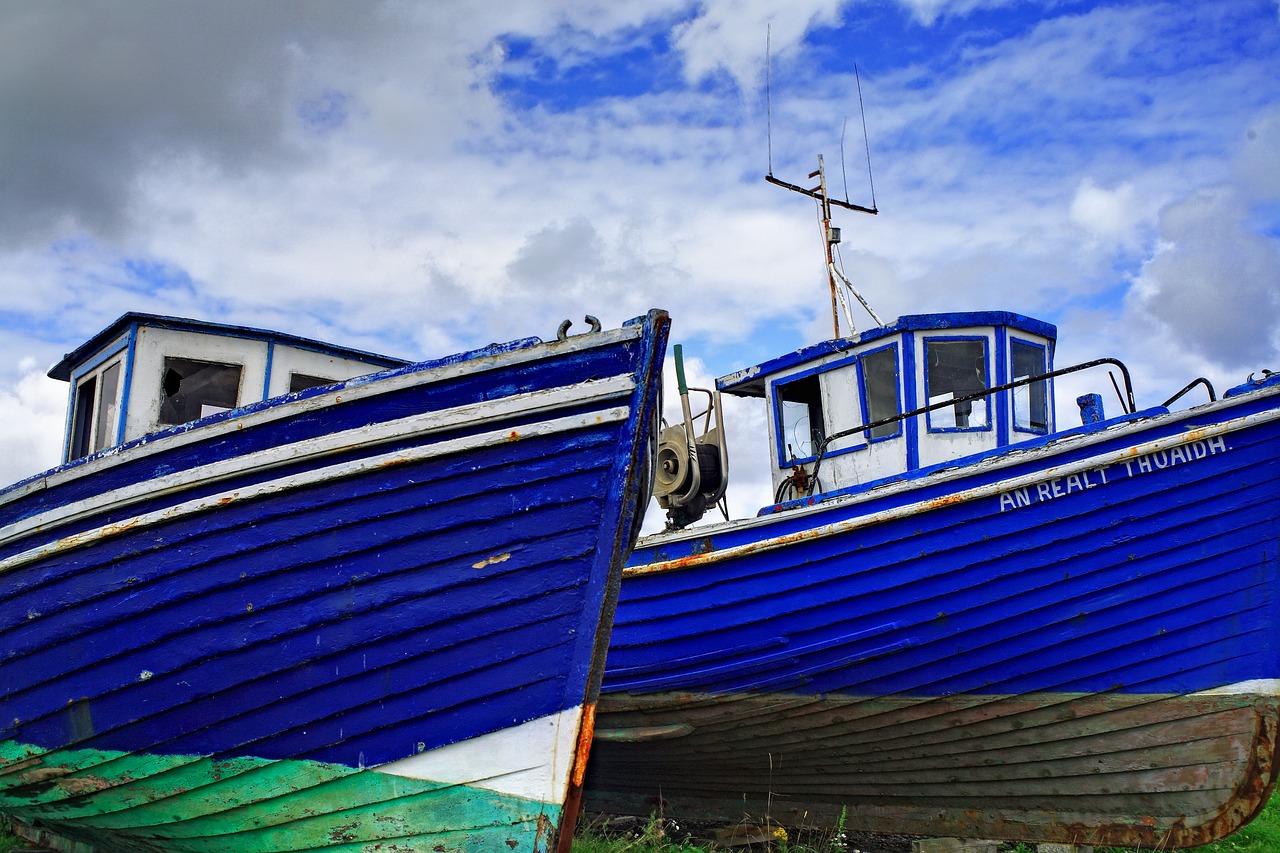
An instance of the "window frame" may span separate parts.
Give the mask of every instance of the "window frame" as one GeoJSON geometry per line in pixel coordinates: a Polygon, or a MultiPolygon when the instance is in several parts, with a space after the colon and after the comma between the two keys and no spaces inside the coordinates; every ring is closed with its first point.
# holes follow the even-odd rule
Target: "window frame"
{"type": "Polygon", "coordinates": [[[288,389],[285,393],[296,393],[316,387],[321,387],[334,384],[343,380],[327,378],[312,374],[303,373],[299,371],[288,371],[288,389]]]}
{"type": "Polygon", "coordinates": [[[126,367],[124,354],[117,350],[100,360],[90,368],[72,378],[73,388],[69,417],[69,433],[66,450],[66,461],[89,456],[120,444],[125,412],[126,367]],[[103,410],[104,392],[107,388],[106,375],[116,369],[110,404],[115,410],[103,410]]]}
{"type": "MultiPolygon", "coordinates": [[[[1012,432],[1040,436],[1047,435],[1051,432],[1052,408],[1050,404],[1052,396],[1052,380],[1046,379],[1039,383],[1043,389],[1042,403],[1045,423],[1043,429],[1037,429],[1033,426],[1024,427],[1019,425],[1017,401],[1017,391],[1024,390],[1029,394],[1034,386],[1029,384],[1020,388],[1014,388],[1009,390],[1010,423],[1012,432]]],[[[1009,335],[1009,382],[1017,381],[1015,351],[1017,347],[1023,346],[1040,351],[1042,358],[1041,362],[1043,374],[1051,370],[1048,345],[1027,339],[1009,335]]]]}
{"type": "MultiPolygon", "coordinates": [[[[893,352],[896,380],[894,388],[896,415],[903,413],[903,368],[898,341],[892,341],[866,351],[855,353],[831,362],[786,375],[769,382],[775,440],[775,461],[779,469],[786,470],[794,462],[787,452],[783,413],[783,401],[779,389],[794,382],[814,379],[818,387],[818,401],[826,433],[857,430],[840,441],[850,441],[848,445],[828,450],[825,458],[865,450],[873,444],[902,437],[904,433],[903,421],[898,422],[896,430],[891,434],[870,439],[865,431],[858,428],[869,422],[870,407],[865,372],[861,362],[867,356],[886,351],[893,352]],[[845,368],[853,369],[856,398],[852,403],[860,422],[836,428],[826,422],[832,413],[823,396],[823,375],[845,368]]],[[[796,455],[794,463],[805,464],[815,461],[817,448],[815,444],[810,455],[796,455]]]]}
{"type": "MultiPolygon", "coordinates": [[[[920,378],[923,385],[923,395],[926,405],[933,403],[930,391],[930,374],[932,367],[929,360],[931,343],[978,342],[982,344],[983,375],[982,380],[984,389],[988,392],[978,400],[971,402],[984,404],[985,420],[981,425],[975,426],[935,425],[934,420],[935,413],[945,411],[945,407],[925,412],[926,432],[933,434],[989,432],[995,429],[992,408],[992,394],[989,390],[992,386],[992,342],[990,336],[979,334],[966,335],[939,335],[922,337],[922,355],[924,362],[924,368],[920,378]]],[[[962,395],[977,392],[977,388],[972,392],[963,392],[962,395]]]]}
{"type": "MultiPolygon", "coordinates": [[[[863,362],[870,356],[888,351],[892,353],[895,379],[894,384],[894,415],[903,415],[903,368],[897,341],[893,341],[881,346],[859,353],[857,359],[857,369],[859,385],[860,404],[862,409],[862,425],[880,419],[872,417],[865,370],[863,362]]],[[[863,430],[863,435],[867,446],[901,437],[904,431],[904,419],[899,419],[893,426],[894,432],[880,436],[872,436],[868,430],[863,430]]]]}
{"type": "MultiPolygon", "coordinates": [[[[789,468],[794,460],[787,453],[786,431],[783,403],[792,401],[784,401],[780,390],[788,385],[811,379],[818,390],[817,406],[822,417],[825,437],[826,419],[826,409],[822,400],[820,374],[825,371],[821,366],[798,372],[770,382],[774,423],[775,445],[775,455],[779,469],[789,468]]],[[[806,455],[797,454],[794,459],[797,464],[813,461],[816,457],[817,446],[813,446],[811,426],[810,448],[813,452],[806,455]]]]}
{"type": "MultiPolygon", "coordinates": [[[[193,357],[186,355],[173,355],[165,353],[160,356],[160,382],[156,389],[159,393],[158,428],[165,429],[180,426],[235,409],[243,405],[244,387],[246,371],[244,362],[215,360],[193,357]],[[166,393],[165,386],[169,371],[175,369],[170,362],[182,362],[190,364],[199,364],[226,369],[234,368],[236,372],[236,379],[233,403],[229,406],[213,405],[218,411],[203,414],[203,408],[207,403],[201,401],[201,413],[196,416],[175,421],[166,416],[165,407],[168,400],[177,396],[177,392],[170,394],[166,393]]],[[[198,371],[180,379],[185,380],[198,375],[198,371]]]]}

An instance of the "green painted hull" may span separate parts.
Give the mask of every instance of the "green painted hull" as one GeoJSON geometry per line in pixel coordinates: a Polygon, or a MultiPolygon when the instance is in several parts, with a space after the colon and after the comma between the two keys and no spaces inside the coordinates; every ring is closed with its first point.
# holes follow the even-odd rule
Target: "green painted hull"
{"type": "Polygon", "coordinates": [[[321,847],[341,853],[451,853],[455,851],[545,851],[553,841],[562,806],[463,785],[435,783],[320,762],[247,758],[214,760],[207,757],[144,755],[87,750],[46,751],[10,740],[0,744],[0,811],[73,841],[90,841],[96,851],[175,853],[269,853],[321,847]]]}

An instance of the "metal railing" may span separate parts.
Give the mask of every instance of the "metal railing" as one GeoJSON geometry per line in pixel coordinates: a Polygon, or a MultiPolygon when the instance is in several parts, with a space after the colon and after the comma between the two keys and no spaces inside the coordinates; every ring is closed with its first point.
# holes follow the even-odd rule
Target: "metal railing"
{"type": "MultiPolygon", "coordinates": [[[[1129,371],[1123,363],[1113,358],[1101,358],[1037,375],[1023,378],[943,401],[827,435],[820,444],[815,457],[813,470],[809,476],[810,483],[816,484],[822,460],[832,442],[859,433],[867,433],[869,441],[871,431],[879,427],[895,423],[933,411],[953,406],[958,403],[981,399],[993,394],[1106,364],[1117,367],[1123,378],[1124,392],[1121,396],[1121,403],[1126,409],[1126,414],[1131,414],[1137,410],[1129,371]]],[[[1200,382],[1208,384],[1207,380],[1196,380],[1172,399],[1176,399],[1200,382]]],[[[1211,399],[1213,393],[1210,385],[1211,399]]]]}
{"type": "Polygon", "coordinates": [[[1166,408],[1198,385],[1204,385],[1207,390],[1210,402],[1216,401],[1216,395],[1213,386],[1207,378],[1199,377],[1188,384],[1163,403],[1161,405],[1166,408]]]}

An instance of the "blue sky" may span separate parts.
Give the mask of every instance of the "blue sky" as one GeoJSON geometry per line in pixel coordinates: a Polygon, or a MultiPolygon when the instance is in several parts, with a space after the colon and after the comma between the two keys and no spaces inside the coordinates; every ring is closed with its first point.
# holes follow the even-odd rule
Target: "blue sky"
{"type": "MultiPolygon", "coordinates": [[[[762,181],[765,171],[799,184],[823,155],[833,189],[869,204],[868,142],[880,215],[841,214],[843,267],[881,315],[973,309],[1012,309],[1059,325],[1061,363],[1112,354],[1131,366],[1141,403],[1154,404],[1199,374],[1224,387],[1280,360],[1280,8],[1275,0],[1215,2],[1005,2],[1001,0],[660,0],[637,4],[528,0],[519,3],[31,1],[0,4],[0,425],[5,483],[55,463],[66,388],[42,375],[58,357],[129,309],[268,327],[410,358],[435,356],[500,339],[553,334],[561,319],[591,313],[614,325],[651,307],[665,307],[701,381],[829,336],[828,300],[812,203],[762,181]],[[869,140],[864,141],[853,65],[859,70],[869,140]]],[[[741,512],[759,503],[762,411],[735,406],[732,436],[741,512]]]]}

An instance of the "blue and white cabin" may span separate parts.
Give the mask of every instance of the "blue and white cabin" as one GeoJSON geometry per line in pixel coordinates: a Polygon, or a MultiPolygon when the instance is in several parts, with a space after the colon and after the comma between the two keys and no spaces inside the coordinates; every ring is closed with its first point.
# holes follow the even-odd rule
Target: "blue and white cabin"
{"type": "Polygon", "coordinates": [[[716,386],[722,392],[767,399],[770,404],[769,433],[773,486],[779,502],[784,501],[794,467],[816,462],[824,437],[854,431],[830,442],[822,458],[815,492],[831,492],[1049,434],[1056,429],[1051,378],[860,430],[856,428],[1001,385],[1052,371],[1057,329],[1053,325],[1008,311],[907,315],[888,325],[847,338],[826,341],[720,378],[716,386]]]}
{"type": "Polygon", "coordinates": [[[47,375],[71,384],[63,457],[64,462],[215,413],[289,393],[409,363],[403,360],[265,330],[129,312],[62,359],[47,375]]]}

